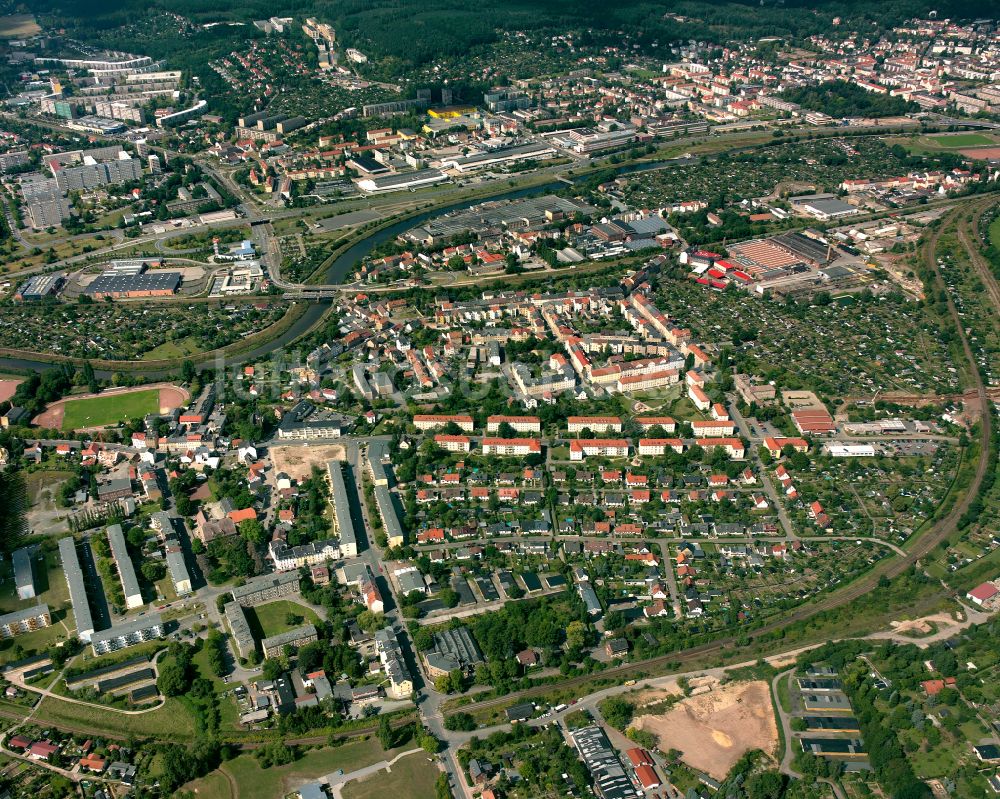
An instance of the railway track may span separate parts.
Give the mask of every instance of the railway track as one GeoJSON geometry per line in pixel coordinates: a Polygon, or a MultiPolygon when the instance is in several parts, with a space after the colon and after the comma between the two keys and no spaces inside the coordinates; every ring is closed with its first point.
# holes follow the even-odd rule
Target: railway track
{"type": "MultiPolygon", "coordinates": [[[[677,653],[650,658],[607,670],[596,676],[617,678],[695,661],[707,655],[721,653],[735,647],[738,641],[745,640],[751,643],[797,622],[808,620],[824,612],[842,607],[872,591],[883,576],[890,579],[900,575],[928,554],[953,531],[977,494],[990,465],[989,449],[993,420],[988,410],[990,397],[979,373],[975,359],[953,300],[949,296],[948,309],[958,333],[973,386],[961,396],[977,400],[982,411],[979,438],[980,450],[975,472],[967,490],[948,513],[914,541],[904,556],[877,566],[865,576],[824,598],[741,636],[732,635],[677,653]]],[[[595,675],[587,675],[511,693],[504,696],[464,705],[454,712],[485,710],[546,693],[554,689],[564,689],[591,682],[595,675]]],[[[968,210],[969,206],[961,206],[947,215],[943,224],[934,230],[924,246],[924,261],[943,285],[936,258],[936,249],[942,233],[954,225],[959,214],[968,210]]],[[[973,209],[981,215],[989,203],[997,202],[994,197],[972,203],[973,209]]],[[[997,286],[990,273],[989,279],[997,286]]]]}

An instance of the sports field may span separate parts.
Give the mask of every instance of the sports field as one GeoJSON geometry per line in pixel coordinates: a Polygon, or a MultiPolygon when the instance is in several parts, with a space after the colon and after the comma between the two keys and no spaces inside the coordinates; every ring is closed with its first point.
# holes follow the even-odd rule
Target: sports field
{"type": "Polygon", "coordinates": [[[65,403],[62,427],[66,429],[77,429],[106,426],[156,413],[160,411],[159,389],[69,401],[65,403]]]}
{"type": "Polygon", "coordinates": [[[901,137],[894,137],[888,140],[889,144],[902,144],[910,153],[919,154],[925,154],[937,152],[950,152],[959,151],[973,158],[976,148],[996,148],[1000,143],[1000,138],[991,133],[969,132],[956,133],[932,134],[901,137]],[[973,151],[966,154],[966,150],[973,151]]]}

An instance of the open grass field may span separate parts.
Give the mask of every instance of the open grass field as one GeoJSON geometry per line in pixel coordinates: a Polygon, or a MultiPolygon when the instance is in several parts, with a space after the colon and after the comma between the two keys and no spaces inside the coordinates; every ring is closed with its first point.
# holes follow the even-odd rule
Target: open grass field
{"type": "Polygon", "coordinates": [[[247,610],[247,615],[251,628],[255,634],[259,633],[264,638],[274,636],[307,623],[318,624],[319,618],[310,608],[289,600],[279,600],[274,602],[263,604],[247,610]],[[303,619],[295,624],[288,624],[287,619],[290,614],[303,619]]]}
{"type": "Polygon", "coordinates": [[[403,758],[394,764],[388,772],[384,770],[363,780],[349,783],[342,790],[343,799],[383,799],[383,797],[393,797],[397,799],[405,799],[421,797],[430,797],[435,795],[435,782],[440,772],[434,764],[428,761],[428,756],[421,752],[403,758]]]}
{"type": "Polygon", "coordinates": [[[41,28],[30,13],[24,13],[22,14],[16,14],[0,16],[0,38],[7,39],[33,36],[41,32],[41,28]]]}
{"type": "Polygon", "coordinates": [[[989,228],[989,237],[990,241],[994,247],[1000,248],[1000,217],[996,217],[991,224],[989,228]]]}
{"type": "Polygon", "coordinates": [[[9,559],[0,562],[0,613],[8,613],[45,602],[53,611],[69,603],[68,590],[57,551],[53,550],[43,557],[39,552],[33,560],[36,592],[36,598],[25,600],[18,599],[13,578],[13,566],[9,559]]]}
{"type": "MultiPolygon", "coordinates": [[[[226,763],[218,770],[185,786],[201,799],[273,799],[284,796],[303,783],[342,769],[347,772],[365,767],[388,757],[374,740],[370,740],[308,751],[294,763],[284,766],[263,769],[252,755],[242,755],[226,763]],[[237,790],[234,794],[231,785],[237,790]]],[[[415,797],[434,796],[430,793],[402,794],[415,797]]]]}
{"type": "Polygon", "coordinates": [[[133,714],[116,713],[96,705],[84,705],[68,702],[47,696],[40,704],[35,718],[40,723],[50,722],[90,732],[96,735],[106,734],[113,737],[148,736],[179,741],[193,740],[195,733],[195,721],[181,702],[176,699],[167,699],[164,705],[147,713],[133,714]]]}
{"type": "Polygon", "coordinates": [[[146,352],[142,356],[142,360],[157,360],[175,358],[183,358],[197,353],[201,350],[193,338],[189,337],[176,341],[166,342],[146,352]]]}
{"type": "Polygon", "coordinates": [[[63,423],[63,429],[74,429],[105,426],[159,412],[159,390],[148,390],[139,392],[79,400],[71,400],[65,404],[63,423]]]}

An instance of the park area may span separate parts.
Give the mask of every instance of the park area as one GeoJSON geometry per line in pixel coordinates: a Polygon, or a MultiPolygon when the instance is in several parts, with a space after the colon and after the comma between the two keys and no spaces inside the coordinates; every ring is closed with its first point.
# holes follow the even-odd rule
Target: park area
{"type": "Polygon", "coordinates": [[[50,405],[32,421],[36,426],[48,429],[78,430],[104,427],[135,419],[141,419],[150,414],[166,413],[187,403],[190,394],[183,388],[166,384],[147,388],[118,390],[74,398],[64,399],[50,405]]]}
{"type": "Polygon", "coordinates": [[[686,764],[720,781],[746,752],[758,749],[769,755],[773,754],[779,740],[768,684],[764,681],[714,684],[709,691],[684,699],[664,714],[638,716],[632,726],[656,735],[659,749],[664,752],[674,749],[680,752],[686,764]]]}
{"type": "Polygon", "coordinates": [[[274,602],[263,604],[247,610],[247,616],[252,630],[262,638],[266,638],[274,636],[308,623],[319,624],[319,619],[316,613],[308,607],[289,600],[279,600],[274,602]]]}

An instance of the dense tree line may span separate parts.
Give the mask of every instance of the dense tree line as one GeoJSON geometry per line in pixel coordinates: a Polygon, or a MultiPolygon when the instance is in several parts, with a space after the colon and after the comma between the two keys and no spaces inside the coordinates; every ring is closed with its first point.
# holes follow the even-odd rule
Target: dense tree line
{"type": "Polygon", "coordinates": [[[920,110],[917,104],[905,100],[901,97],[869,92],[853,83],[836,80],[817,85],[789,89],[782,93],[782,99],[796,103],[809,110],[820,111],[834,118],[851,117],[874,117],[897,116],[920,110]]]}

